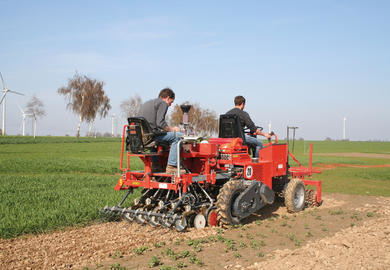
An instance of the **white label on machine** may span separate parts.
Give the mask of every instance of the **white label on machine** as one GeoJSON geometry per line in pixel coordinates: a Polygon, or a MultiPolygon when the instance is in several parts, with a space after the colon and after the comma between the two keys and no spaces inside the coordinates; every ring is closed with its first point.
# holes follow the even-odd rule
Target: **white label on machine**
{"type": "Polygon", "coordinates": [[[167,189],[168,188],[167,183],[159,183],[159,188],[163,189],[167,189]]]}
{"type": "Polygon", "coordinates": [[[278,169],[282,169],[283,168],[283,164],[279,164],[278,167],[278,169]]]}
{"type": "Polygon", "coordinates": [[[246,176],[247,178],[251,178],[253,175],[253,170],[252,166],[247,166],[246,171],[246,176]]]}

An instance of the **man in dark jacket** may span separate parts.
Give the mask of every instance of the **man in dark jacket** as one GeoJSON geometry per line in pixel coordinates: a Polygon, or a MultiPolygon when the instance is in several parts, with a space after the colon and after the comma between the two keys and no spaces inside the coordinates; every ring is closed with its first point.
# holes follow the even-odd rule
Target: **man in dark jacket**
{"type": "Polygon", "coordinates": [[[168,125],[165,119],[166,114],[168,109],[175,100],[175,93],[169,88],[165,88],[160,91],[158,98],[154,99],[148,101],[143,104],[140,110],[139,116],[144,117],[149,123],[152,129],[156,133],[162,133],[167,132],[164,134],[155,136],[154,140],[167,142],[171,145],[169,154],[168,159],[166,171],[168,173],[177,173],[177,144],[180,139],[184,135],[180,132],[180,128],[176,126],[172,127],[168,125]]]}
{"type": "MultiPolygon", "coordinates": [[[[268,133],[265,133],[258,129],[251,119],[249,115],[244,109],[246,100],[243,96],[236,96],[234,100],[235,107],[227,112],[226,114],[233,114],[238,115],[239,118],[243,128],[247,127],[253,135],[260,135],[265,137],[269,139],[272,136],[268,133]]],[[[246,135],[245,136],[246,142],[250,145],[256,146],[255,157],[259,157],[259,151],[263,146],[262,141],[254,137],[246,135]]]]}

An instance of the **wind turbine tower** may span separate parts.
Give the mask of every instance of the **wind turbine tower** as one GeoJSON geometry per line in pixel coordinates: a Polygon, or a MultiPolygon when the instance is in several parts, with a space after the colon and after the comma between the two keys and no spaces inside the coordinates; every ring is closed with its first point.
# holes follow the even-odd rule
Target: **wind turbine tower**
{"type": "Polygon", "coordinates": [[[268,129],[268,133],[270,133],[272,128],[271,120],[270,122],[269,120],[268,129]]]}
{"type": "Polygon", "coordinates": [[[114,137],[115,136],[114,131],[114,120],[116,120],[116,115],[114,114],[111,116],[112,120],[112,137],[114,137]]]}
{"type": "Polygon", "coordinates": [[[25,136],[25,122],[26,116],[33,116],[33,114],[26,114],[22,109],[20,106],[18,106],[22,114],[22,136],[25,136]]]}
{"type": "Polygon", "coordinates": [[[347,118],[345,117],[344,116],[343,127],[343,140],[346,140],[346,122],[347,118]]]}
{"type": "Polygon", "coordinates": [[[3,87],[3,93],[2,97],[0,101],[0,104],[2,104],[2,134],[4,137],[5,133],[5,129],[6,113],[6,96],[8,92],[24,96],[24,94],[14,91],[7,89],[6,85],[1,72],[0,73],[1,78],[3,87]]]}

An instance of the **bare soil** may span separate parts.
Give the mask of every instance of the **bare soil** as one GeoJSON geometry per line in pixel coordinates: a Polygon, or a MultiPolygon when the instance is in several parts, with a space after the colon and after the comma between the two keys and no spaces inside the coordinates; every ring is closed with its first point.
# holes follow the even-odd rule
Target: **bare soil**
{"type": "Polygon", "coordinates": [[[297,214],[288,214],[282,203],[276,203],[261,210],[256,214],[245,220],[244,225],[224,230],[212,226],[201,230],[191,229],[181,234],[172,229],[157,228],[128,223],[124,221],[99,224],[81,228],[73,228],[46,234],[24,236],[16,239],[0,240],[0,269],[84,269],[119,269],[124,266],[128,269],[148,269],[154,255],[160,264],[151,269],[166,267],[192,269],[355,269],[390,269],[390,198],[336,194],[324,194],[323,203],[319,208],[308,208],[297,214]],[[149,248],[140,255],[137,255],[144,245],[149,248]]]}

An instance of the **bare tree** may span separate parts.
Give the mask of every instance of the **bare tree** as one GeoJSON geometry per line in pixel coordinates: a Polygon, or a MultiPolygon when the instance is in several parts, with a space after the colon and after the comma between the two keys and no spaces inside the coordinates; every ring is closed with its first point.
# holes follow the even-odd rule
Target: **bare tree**
{"type": "Polygon", "coordinates": [[[122,101],[120,107],[122,115],[127,118],[137,116],[139,112],[142,105],[142,98],[137,94],[134,96],[129,98],[129,99],[122,101]]]}
{"type": "MultiPolygon", "coordinates": [[[[215,112],[208,109],[201,108],[199,104],[192,104],[188,117],[190,126],[194,129],[195,134],[206,135],[211,135],[217,131],[218,121],[217,117],[215,112]]],[[[177,104],[173,107],[173,111],[170,116],[170,124],[174,126],[181,124],[183,114],[179,105],[177,104]]]]}
{"type": "Polygon", "coordinates": [[[89,133],[93,123],[95,120],[98,113],[102,119],[106,116],[111,108],[110,99],[106,96],[103,87],[105,82],[90,78],[85,75],[81,75],[76,72],[73,78],[69,79],[67,85],[58,89],[58,93],[65,96],[68,102],[67,107],[69,109],[79,116],[79,121],[76,136],[80,137],[80,130],[81,122],[85,121],[90,124],[89,133]]]}
{"type": "Polygon", "coordinates": [[[34,140],[36,136],[37,119],[45,115],[44,105],[42,101],[37,97],[34,95],[26,105],[27,110],[27,114],[31,114],[34,119],[34,140]]]}

